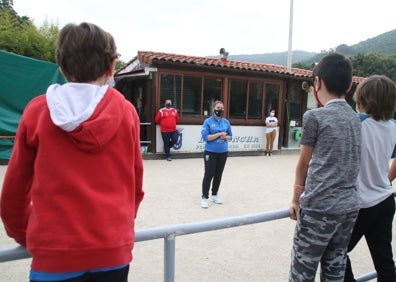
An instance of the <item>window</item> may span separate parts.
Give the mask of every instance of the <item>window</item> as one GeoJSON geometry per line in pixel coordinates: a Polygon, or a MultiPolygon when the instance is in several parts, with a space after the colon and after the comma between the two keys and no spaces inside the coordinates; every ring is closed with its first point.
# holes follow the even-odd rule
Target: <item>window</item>
{"type": "MultiPolygon", "coordinates": [[[[166,99],[171,99],[174,107],[178,110],[182,118],[201,118],[213,115],[213,105],[216,100],[223,100],[223,78],[219,77],[206,77],[202,75],[190,73],[178,74],[160,73],[160,95],[161,107],[166,99]]],[[[229,119],[240,120],[236,122],[252,121],[252,124],[259,123],[264,120],[269,113],[270,108],[274,108],[278,113],[281,82],[270,83],[263,80],[229,79],[229,96],[227,110],[229,119]]]]}
{"type": "Polygon", "coordinates": [[[207,116],[212,115],[213,111],[213,105],[215,101],[221,99],[221,93],[222,79],[214,78],[205,78],[199,77],[183,76],[183,100],[182,115],[185,117],[194,117],[207,116]],[[202,79],[203,81],[203,93],[202,90],[202,79]]]}
{"type": "Polygon", "coordinates": [[[230,93],[229,118],[234,119],[264,120],[270,109],[273,108],[278,111],[280,88],[280,84],[274,84],[256,81],[230,80],[230,93]],[[263,101],[265,101],[264,106],[263,101]],[[246,117],[246,112],[248,113],[246,117]]]}
{"type": "Polygon", "coordinates": [[[179,75],[167,74],[161,74],[160,91],[160,100],[161,106],[163,106],[165,102],[166,99],[170,99],[172,100],[172,104],[175,109],[180,109],[181,91],[181,76],[179,75]]]}
{"type": "Polygon", "coordinates": [[[223,79],[217,78],[204,78],[204,84],[203,103],[203,115],[205,116],[209,116],[213,114],[213,106],[215,101],[217,100],[221,100],[222,80],[223,79]]]}
{"type": "Polygon", "coordinates": [[[301,111],[302,97],[302,93],[301,84],[298,82],[292,82],[290,88],[288,95],[289,109],[289,115],[290,121],[295,121],[297,126],[298,125],[300,124],[301,111]]]}
{"type": "Polygon", "coordinates": [[[230,83],[230,91],[229,93],[230,97],[229,102],[230,100],[229,109],[229,117],[235,119],[245,119],[246,117],[247,94],[247,81],[237,80],[231,80],[230,83]]]}
{"type": "Polygon", "coordinates": [[[201,115],[201,104],[202,82],[202,78],[198,77],[184,76],[183,79],[183,104],[181,112],[183,116],[200,117],[201,115]]]}
{"type": "Polygon", "coordinates": [[[251,119],[261,119],[262,117],[262,111],[263,91],[263,83],[261,82],[249,82],[249,101],[248,106],[249,104],[248,111],[248,118],[251,119]]]}
{"type": "Polygon", "coordinates": [[[222,92],[222,78],[217,78],[185,75],[165,74],[160,74],[160,95],[161,107],[166,99],[171,99],[173,103],[173,107],[179,110],[181,117],[195,117],[199,118],[204,116],[208,116],[212,114],[214,101],[221,99],[222,92]]]}
{"type": "Polygon", "coordinates": [[[278,113],[279,99],[280,89],[280,85],[267,83],[265,86],[265,115],[269,115],[269,113],[271,109],[275,109],[276,111],[276,113],[278,113]]]}

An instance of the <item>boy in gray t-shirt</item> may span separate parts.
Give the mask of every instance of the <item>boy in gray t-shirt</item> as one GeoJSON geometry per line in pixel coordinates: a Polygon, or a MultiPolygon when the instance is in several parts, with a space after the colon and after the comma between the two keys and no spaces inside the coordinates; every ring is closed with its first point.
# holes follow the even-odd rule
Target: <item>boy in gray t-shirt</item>
{"type": "Polygon", "coordinates": [[[325,281],[342,281],[345,273],[347,245],[359,210],[357,190],[357,177],[360,165],[361,137],[361,126],[358,116],[345,101],[345,96],[350,88],[352,79],[352,65],[349,59],[338,53],[330,53],[323,58],[313,70],[314,86],[314,95],[320,107],[306,112],[303,117],[303,130],[300,156],[296,167],[294,193],[290,209],[290,217],[297,221],[293,243],[290,274],[289,281],[314,281],[319,261],[321,264],[321,278],[325,281]]]}

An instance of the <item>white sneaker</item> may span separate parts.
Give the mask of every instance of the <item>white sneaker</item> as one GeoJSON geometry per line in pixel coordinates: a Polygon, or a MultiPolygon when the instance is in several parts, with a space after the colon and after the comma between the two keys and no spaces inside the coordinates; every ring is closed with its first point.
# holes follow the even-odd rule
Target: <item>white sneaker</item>
{"type": "Polygon", "coordinates": [[[202,198],[201,201],[201,208],[203,208],[207,209],[209,207],[208,203],[208,199],[204,198],[202,198]]]}
{"type": "Polygon", "coordinates": [[[211,197],[211,201],[217,204],[221,204],[224,202],[216,195],[212,195],[211,197]]]}

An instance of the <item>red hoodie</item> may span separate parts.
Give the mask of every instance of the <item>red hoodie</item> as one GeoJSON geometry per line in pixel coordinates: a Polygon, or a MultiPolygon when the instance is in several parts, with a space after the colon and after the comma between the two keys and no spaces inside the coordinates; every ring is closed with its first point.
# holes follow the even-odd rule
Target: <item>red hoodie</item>
{"type": "Polygon", "coordinates": [[[134,240],[134,222],[139,205],[145,195],[142,188],[143,168],[139,137],[139,118],[133,106],[115,89],[109,87],[88,119],[69,132],[62,129],[52,122],[45,95],[38,96],[28,104],[20,121],[12,154],[3,183],[0,206],[1,215],[7,234],[27,249],[32,256],[32,269],[45,272],[68,272],[118,266],[131,263],[134,240]]]}
{"type": "Polygon", "coordinates": [[[172,132],[176,131],[176,127],[177,123],[179,120],[179,116],[177,111],[173,108],[168,108],[164,107],[159,110],[158,111],[155,117],[155,122],[159,125],[161,126],[161,132],[172,132]]]}

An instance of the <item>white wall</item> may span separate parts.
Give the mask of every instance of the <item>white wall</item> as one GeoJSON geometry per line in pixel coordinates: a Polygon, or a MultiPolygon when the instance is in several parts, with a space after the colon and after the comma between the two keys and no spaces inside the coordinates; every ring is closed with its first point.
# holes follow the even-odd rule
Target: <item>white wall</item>
{"type": "MultiPolygon", "coordinates": [[[[231,126],[233,134],[233,139],[229,143],[229,151],[252,151],[265,150],[266,141],[265,134],[265,126],[231,126]]],[[[171,149],[171,153],[191,153],[202,152],[204,149],[204,142],[201,137],[201,125],[180,125],[176,127],[182,134],[182,147],[178,150],[171,149]]],[[[156,152],[163,152],[163,143],[159,126],[156,126],[156,152]]],[[[278,146],[279,128],[278,128],[273,150],[278,150],[278,146]]]]}

